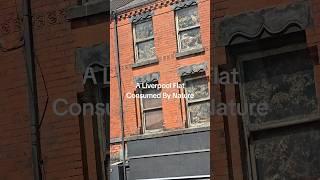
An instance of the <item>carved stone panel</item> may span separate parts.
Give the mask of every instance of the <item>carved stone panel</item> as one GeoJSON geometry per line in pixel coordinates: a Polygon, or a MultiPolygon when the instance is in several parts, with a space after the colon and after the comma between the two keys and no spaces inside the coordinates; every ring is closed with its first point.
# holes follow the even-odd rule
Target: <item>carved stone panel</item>
{"type": "Polygon", "coordinates": [[[110,48],[108,48],[106,43],[103,43],[90,47],[77,48],[76,51],[76,67],[82,74],[85,73],[87,68],[90,67],[94,68],[95,71],[102,71],[104,67],[109,64],[109,60],[107,57],[109,53],[108,50],[110,48]]]}
{"type": "Polygon", "coordinates": [[[216,36],[217,42],[219,46],[227,46],[227,45],[249,41],[254,38],[259,38],[260,35],[265,32],[268,32],[270,36],[274,34],[284,32],[282,31],[290,32],[303,30],[312,23],[311,15],[309,6],[307,2],[303,1],[298,3],[292,3],[288,5],[284,6],[280,6],[264,9],[257,11],[253,11],[244,13],[234,16],[227,16],[222,19],[217,25],[217,31],[216,36]],[[241,39],[241,41],[237,41],[237,39],[241,39]]]}
{"type": "Polygon", "coordinates": [[[200,64],[194,64],[189,66],[185,66],[178,69],[178,72],[179,76],[185,76],[192,75],[192,74],[205,72],[207,69],[207,63],[202,63],[200,64]]]}
{"type": "Polygon", "coordinates": [[[151,83],[154,82],[159,81],[160,77],[160,73],[159,72],[156,72],[152,73],[140,76],[134,77],[134,82],[137,84],[151,83]]]}
{"type": "Polygon", "coordinates": [[[137,15],[133,16],[130,18],[130,22],[134,23],[145,20],[151,18],[154,14],[154,12],[152,11],[147,11],[147,12],[137,15]]]}

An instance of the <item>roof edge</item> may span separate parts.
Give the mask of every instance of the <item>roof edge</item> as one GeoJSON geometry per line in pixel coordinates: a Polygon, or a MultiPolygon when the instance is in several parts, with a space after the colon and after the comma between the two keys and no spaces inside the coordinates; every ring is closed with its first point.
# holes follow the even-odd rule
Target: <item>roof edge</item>
{"type": "MultiPolygon", "coordinates": [[[[157,0],[146,0],[139,2],[135,4],[130,5],[130,3],[129,3],[126,5],[119,8],[115,10],[113,10],[117,13],[121,13],[128,10],[141,6],[148,4],[149,4],[156,1],[157,0]]],[[[134,2],[133,0],[132,2],[134,2]]]]}

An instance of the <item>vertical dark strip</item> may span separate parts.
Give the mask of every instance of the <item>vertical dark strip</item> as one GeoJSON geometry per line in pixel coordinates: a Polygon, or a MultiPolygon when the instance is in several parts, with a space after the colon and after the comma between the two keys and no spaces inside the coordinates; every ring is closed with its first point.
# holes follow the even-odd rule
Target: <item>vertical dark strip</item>
{"type": "Polygon", "coordinates": [[[23,0],[23,15],[24,31],[25,55],[27,73],[28,87],[29,103],[29,107],[31,122],[31,132],[32,154],[32,160],[33,172],[34,180],[42,180],[42,176],[41,165],[42,161],[41,152],[40,131],[39,114],[38,102],[37,83],[37,79],[35,63],[34,41],[33,38],[32,15],[31,4],[31,0],[23,0]]]}
{"type": "Polygon", "coordinates": [[[123,101],[122,82],[121,74],[121,70],[120,55],[119,50],[118,31],[118,16],[116,11],[113,11],[114,29],[114,33],[115,39],[114,37],[115,45],[115,52],[116,66],[117,82],[119,93],[120,100],[119,98],[120,109],[119,116],[120,114],[121,132],[121,141],[123,160],[123,165],[122,163],[123,171],[123,179],[126,180],[126,171],[125,166],[126,168],[126,162],[125,157],[126,159],[125,136],[125,129],[124,118],[123,101]]]}
{"type": "Polygon", "coordinates": [[[101,155],[101,151],[99,138],[99,134],[98,123],[97,124],[98,119],[96,115],[95,115],[93,116],[92,117],[93,134],[94,138],[95,158],[96,166],[97,178],[98,180],[102,180],[103,176],[101,175],[103,174],[102,170],[101,155]]]}
{"type": "Polygon", "coordinates": [[[110,19],[111,21],[110,12],[110,6],[111,0],[109,0],[107,4],[107,10],[106,15],[107,25],[106,30],[107,28],[106,35],[106,43],[107,41],[106,53],[107,77],[107,82],[108,80],[109,84],[103,84],[106,85],[106,88],[104,88],[104,91],[106,91],[106,97],[102,97],[107,99],[106,100],[105,102],[103,98],[103,103],[104,101],[106,106],[108,103],[107,111],[105,114],[105,131],[106,137],[105,141],[106,145],[106,151],[104,159],[105,177],[106,175],[105,179],[108,180],[110,179],[110,136],[111,138],[110,131],[110,110],[111,104],[110,99],[111,101],[110,94],[110,81],[111,77],[110,72],[110,19]]]}
{"type": "MultiPolygon", "coordinates": [[[[134,99],[135,105],[135,110],[136,114],[135,112],[136,122],[136,127],[139,128],[138,112],[137,114],[138,111],[138,107],[140,104],[136,101],[140,101],[138,100],[140,99],[137,100],[137,98],[134,99]]],[[[137,91],[134,91],[134,94],[137,94],[137,91]]],[[[140,129],[141,131],[141,128],[140,129]]]]}
{"type": "MultiPolygon", "coordinates": [[[[83,172],[84,180],[89,180],[88,169],[87,152],[87,148],[85,134],[84,120],[83,113],[81,113],[78,118],[79,118],[80,137],[81,149],[82,158],[83,172]]],[[[80,104],[82,104],[84,103],[82,99],[83,99],[83,93],[78,93],[77,97],[80,104]]]]}
{"type": "MultiPolygon", "coordinates": [[[[228,118],[227,116],[223,116],[224,126],[225,136],[225,140],[227,155],[228,166],[228,170],[229,180],[233,180],[234,179],[233,174],[233,169],[231,149],[230,137],[229,128],[228,118]]],[[[227,88],[223,85],[220,85],[221,99],[221,103],[226,103],[226,97],[225,88],[227,88]]]]}
{"type": "MultiPolygon", "coordinates": [[[[180,108],[179,107],[180,111],[180,112],[182,123],[185,122],[186,123],[187,122],[188,121],[184,119],[182,108],[183,104],[183,102],[182,98],[179,98],[180,108]]],[[[184,94],[183,90],[180,88],[179,89],[179,94],[184,94]]],[[[184,125],[186,126],[184,127],[187,127],[187,124],[184,125]]],[[[185,112],[187,112],[186,110],[185,112]]],[[[186,108],[186,105],[185,106],[186,108]]]]}
{"type": "MultiPolygon", "coordinates": [[[[210,39],[209,48],[211,53],[210,54],[210,64],[209,68],[210,76],[210,99],[214,98],[213,90],[214,88],[214,80],[213,82],[214,76],[213,70],[214,64],[214,55],[215,57],[214,48],[214,23],[214,0],[211,0],[210,3],[210,9],[209,13],[210,13],[209,17],[210,17],[209,21],[210,27],[210,39]]],[[[210,178],[211,180],[215,179],[214,176],[214,171],[213,157],[212,155],[214,146],[213,145],[213,140],[214,134],[213,127],[212,127],[214,124],[214,116],[213,103],[215,103],[214,99],[212,100],[210,100],[210,178]]]]}
{"type": "MultiPolygon", "coordinates": [[[[246,160],[247,158],[247,152],[245,151],[246,147],[245,136],[244,132],[244,128],[242,118],[242,116],[238,115],[237,114],[237,118],[239,127],[240,147],[242,169],[243,175],[245,179],[249,179],[248,170],[248,165],[246,160]]],[[[235,92],[236,102],[237,104],[241,104],[240,92],[240,88],[239,85],[235,85],[235,92]]]]}
{"type": "MultiPolygon", "coordinates": [[[[102,180],[104,179],[103,172],[103,168],[101,152],[103,151],[103,146],[101,146],[100,142],[99,124],[98,122],[99,120],[98,116],[94,113],[94,115],[92,117],[92,123],[94,140],[95,152],[96,168],[97,178],[98,180],[102,180]]],[[[94,102],[93,104],[95,105],[98,103],[100,103],[100,94],[99,95],[100,90],[98,86],[93,86],[95,87],[92,87],[95,93],[93,94],[95,95],[94,102]]],[[[95,110],[94,112],[97,112],[97,110],[95,106],[95,110]]]]}

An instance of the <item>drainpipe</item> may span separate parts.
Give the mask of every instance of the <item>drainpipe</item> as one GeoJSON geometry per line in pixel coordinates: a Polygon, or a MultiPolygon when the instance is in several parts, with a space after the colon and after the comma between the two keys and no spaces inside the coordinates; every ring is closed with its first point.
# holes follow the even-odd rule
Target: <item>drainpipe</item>
{"type": "Polygon", "coordinates": [[[29,109],[31,117],[31,130],[32,152],[32,160],[34,180],[42,180],[41,164],[42,160],[41,155],[41,151],[39,123],[39,110],[38,106],[37,83],[35,63],[34,46],[33,38],[32,19],[31,4],[30,0],[23,0],[23,11],[24,19],[23,21],[24,25],[24,29],[23,34],[24,32],[25,50],[25,56],[27,72],[28,85],[29,103],[29,109]]]}
{"type": "Polygon", "coordinates": [[[121,75],[120,64],[119,47],[118,40],[118,36],[117,19],[117,15],[116,11],[112,11],[112,13],[114,21],[114,33],[115,39],[114,37],[115,49],[116,68],[116,74],[118,85],[118,89],[120,100],[120,110],[121,136],[121,141],[123,161],[123,179],[126,180],[126,163],[125,156],[126,158],[125,145],[125,137],[124,118],[123,106],[122,87],[121,75]]]}

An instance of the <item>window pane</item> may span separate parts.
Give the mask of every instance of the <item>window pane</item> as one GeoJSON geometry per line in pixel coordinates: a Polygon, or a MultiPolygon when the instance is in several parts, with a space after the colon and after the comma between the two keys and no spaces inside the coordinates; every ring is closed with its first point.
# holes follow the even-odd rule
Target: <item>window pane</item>
{"type": "Polygon", "coordinates": [[[155,52],[154,41],[152,40],[148,40],[150,41],[142,42],[137,44],[138,50],[138,60],[142,60],[149,59],[155,56],[155,52]]]}
{"type": "Polygon", "coordinates": [[[162,111],[160,108],[159,110],[155,110],[149,111],[144,112],[145,116],[145,120],[146,130],[148,130],[161,129],[163,126],[163,122],[162,111]]]}
{"type": "Polygon", "coordinates": [[[254,124],[265,123],[271,121],[279,120],[287,117],[291,117],[299,115],[307,115],[316,111],[317,109],[317,104],[313,69],[313,65],[307,51],[300,51],[282,54],[245,62],[243,64],[245,79],[245,93],[248,103],[268,103],[269,110],[266,116],[259,116],[259,114],[250,114],[250,122],[254,124]]]}
{"type": "Polygon", "coordinates": [[[186,93],[189,94],[193,94],[194,96],[194,98],[188,100],[195,100],[203,98],[207,98],[209,97],[208,82],[207,78],[200,78],[198,79],[197,79],[186,81],[185,87],[186,89],[186,93]]]}
{"type": "MultiPolygon", "coordinates": [[[[145,109],[157,107],[161,107],[161,98],[143,98],[142,100],[143,104],[143,108],[145,109]]],[[[143,90],[143,94],[147,94],[154,95],[160,94],[160,88],[159,90],[155,88],[145,89],[143,90]]]]}
{"type": "Polygon", "coordinates": [[[202,47],[201,43],[200,32],[200,28],[197,28],[189,30],[181,32],[180,31],[179,37],[180,35],[180,46],[182,51],[184,50],[197,49],[202,47]]]}
{"type": "Polygon", "coordinates": [[[153,37],[153,30],[152,21],[149,21],[141,23],[135,25],[136,39],[137,40],[145,39],[146,38],[153,37]]]}
{"type": "Polygon", "coordinates": [[[178,20],[178,24],[179,28],[180,29],[197,25],[199,24],[198,15],[197,7],[196,6],[192,6],[192,7],[187,8],[177,11],[178,20]]]}
{"type": "Polygon", "coordinates": [[[254,147],[256,163],[258,174],[258,179],[261,180],[279,179],[288,180],[307,180],[318,179],[320,176],[320,135],[319,124],[314,127],[310,127],[302,126],[298,129],[294,128],[282,129],[276,132],[266,132],[262,135],[260,135],[259,139],[255,142],[254,147]],[[274,136],[270,136],[271,133],[274,136]]]}
{"type": "Polygon", "coordinates": [[[188,111],[190,115],[190,120],[191,124],[201,123],[205,122],[209,122],[210,116],[210,103],[207,101],[204,102],[191,104],[189,104],[188,109],[188,111]]]}

